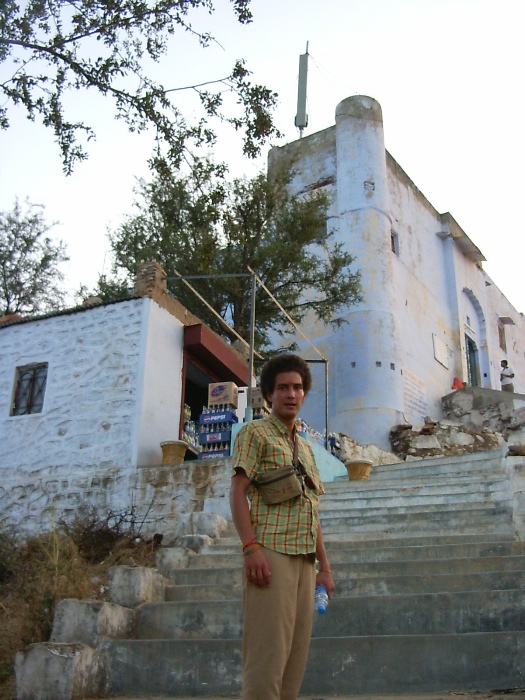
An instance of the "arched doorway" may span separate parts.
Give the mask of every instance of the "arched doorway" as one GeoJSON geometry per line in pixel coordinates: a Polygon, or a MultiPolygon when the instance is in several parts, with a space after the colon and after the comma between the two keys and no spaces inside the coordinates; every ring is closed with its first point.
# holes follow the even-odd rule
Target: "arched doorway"
{"type": "Polygon", "coordinates": [[[467,382],[471,385],[490,389],[490,369],[487,344],[487,336],[485,315],[478,299],[472,290],[465,287],[463,290],[462,305],[465,361],[467,372],[467,382]]]}
{"type": "Polygon", "coordinates": [[[480,375],[478,351],[475,341],[466,334],[465,335],[465,342],[466,352],[468,384],[472,386],[480,386],[480,375]]]}

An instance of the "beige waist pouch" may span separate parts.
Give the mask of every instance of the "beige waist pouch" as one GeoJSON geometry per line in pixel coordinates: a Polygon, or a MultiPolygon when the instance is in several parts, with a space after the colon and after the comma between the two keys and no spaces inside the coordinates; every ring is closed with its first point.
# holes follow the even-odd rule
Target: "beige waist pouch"
{"type": "Polygon", "coordinates": [[[259,477],[255,483],[262,497],[265,504],[269,505],[279,503],[295,497],[302,493],[302,488],[301,483],[297,476],[293,466],[287,466],[272,470],[259,477]]]}

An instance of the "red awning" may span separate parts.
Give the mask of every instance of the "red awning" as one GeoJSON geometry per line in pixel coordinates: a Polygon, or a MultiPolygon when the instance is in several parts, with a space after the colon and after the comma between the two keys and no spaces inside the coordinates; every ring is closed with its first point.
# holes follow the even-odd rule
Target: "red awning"
{"type": "Polygon", "coordinates": [[[239,386],[248,386],[248,363],[241,359],[238,353],[221,338],[203,323],[184,327],[184,348],[190,357],[194,357],[216,374],[220,381],[233,381],[239,386]]]}

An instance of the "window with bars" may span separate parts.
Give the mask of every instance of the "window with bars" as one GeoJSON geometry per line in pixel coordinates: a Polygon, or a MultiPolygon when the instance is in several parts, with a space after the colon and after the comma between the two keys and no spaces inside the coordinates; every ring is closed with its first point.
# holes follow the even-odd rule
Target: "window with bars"
{"type": "Polygon", "coordinates": [[[16,368],[15,388],[13,404],[11,414],[14,416],[38,413],[42,412],[47,379],[48,363],[39,363],[18,367],[16,368]]]}
{"type": "Polygon", "coordinates": [[[507,350],[505,327],[502,323],[498,323],[498,329],[499,343],[500,349],[501,349],[506,352],[507,350]]]}

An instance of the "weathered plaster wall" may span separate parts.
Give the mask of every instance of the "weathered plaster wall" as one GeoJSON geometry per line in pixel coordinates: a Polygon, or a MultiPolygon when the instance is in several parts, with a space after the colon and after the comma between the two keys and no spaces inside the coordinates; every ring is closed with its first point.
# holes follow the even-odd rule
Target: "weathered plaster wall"
{"type": "Polygon", "coordinates": [[[177,465],[157,465],[131,470],[127,467],[91,465],[75,468],[52,466],[33,469],[30,473],[7,472],[3,477],[0,489],[0,525],[14,525],[20,534],[29,535],[51,530],[62,520],[70,522],[76,518],[97,515],[104,520],[111,514],[125,517],[141,534],[152,535],[158,532],[166,536],[166,542],[175,537],[191,532],[191,513],[205,511],[227,515],[228,492],[226,486],[229,482],[230,462],[225,459],[187,462],[177,465]]]}
{"type": "Polygon", "coordinates": [[[440,410],[439,397],[451,387],[455,373],[454,313],[449,302],[447,268],[444,257],[443,240],[437,235],[442,229],[439,213],[431,207],[406,175],[391,158],[387,158],[387,172],[389,187],[389,202],[393,230],[398,237],[399,253],[384,251],[392,259],[394,284],[390,293],[394,300],[401,335],[404,409],[409,422],[419,422],[426,414],[439,415],[440,410]],[[441,363],[435,359],[435,344],[442,348],[441,363]]]}
{"type": "Polygon", "coordinates": [[[99,305],[24,323],[0,326],[0,512],[0,523],[13,523],[21,532],[28,533],[49,529],[59,521],[97,511],[103,519],[109,512],[132,514],[136,525],[154,529],[183,527],[188,514],[203,510],[206,497],[213,497],[215,464],[191,462],[177,467],[139,467],[160,464],[162,457],[160,442],[178,438],[182,396],[183,322],[148,297],[104,305],[99,305]],[[17,366],[46,361],[49,365],[43,412],[22,416],[10,416],[17,366]]]}
{"type": "Polygon", "coordinates": [[[141,323],[150,300],[130,300],[122,303],[107,305],[0,328],[0,469],[12,473],[31,473],[37,469],[51,465],[58,468],[66,465],[73,473],[80,467],[98,464],[108,469],[116,465],[126,467],[132,464],[134,430],[141,362],[141,323]],[[36,362],[49,363],[43,412],[30,415],[10,416],[17,367],[36,362]]]}
{"type": "MultiPolygon", "coordinates": [[[[478,380],[481,387],[499,389],[499,360],[507,359],[516,372],[515,387],[518,392],[525,390],[525,320],[499,291],[477,262],[483,257],[450,215],[438,212],[384,148],[380,105],[370,98],[358,96],[343,101],[336,109],[336,126],[272,152],[270,161],[293,153],[300,176],[296,187],[305,189],[309,183],[322,183],[333,195],[329,225],[337,230],[335,239],[343,241],[353,255],[362,274],[363,302],[342,312],[348,323],[335,331],[309,319],[303,329],[329,361],[329,428],[349,435],[362,443],[373,443],[388,450],[388,430],[398,422],[422,423],[426,415],[441,417],[441,397],[450,391],[455,377],[468,382],[466,334],[477,344],[478,380]],[[507,340],[506,352],[499,347],[498,318],[507,317],[511,322],[504,327],[507,340]],[[398,248],[393,252],[391,233],[398,248]]],[[[315,384],[301,417],[318,429],[324,426],[324,384],[322,372],[315,367],[315,384]]],[[[306,358],[313,354],[303,339],[294,337],[306,358]]]]}
{"type": "Polygon", "coordinates": [[[162,441],[178,439],[181,410],[184,325],[166,310],[160,307],[155,302],[149,301],[149,314],[144,317],[144,327],[142,332],[144,361],[143,368],[143,376],[139,384],[141,394],[138,401],[138,438],[136,442],[138,453],[132,462],[140,466],[160,462],[162,455],[160,445],[162,441]]]}
{"type": "Polygon", "coordinates": [[[0,468],[32,473],[36,468],[66,466],[73,471],[82,465],[90,468],[95,464],[108,468],[160,463],[162,455],[160,441],[178,438],[181,406],[183,341],[183,323],[148,297],[89,308],[70,313],[0,328],[0,468]],[[49,366],[44,403],[42,412],[24,416],[10,416],[17,367],[36,362],[47,362],[49,366]]]}

